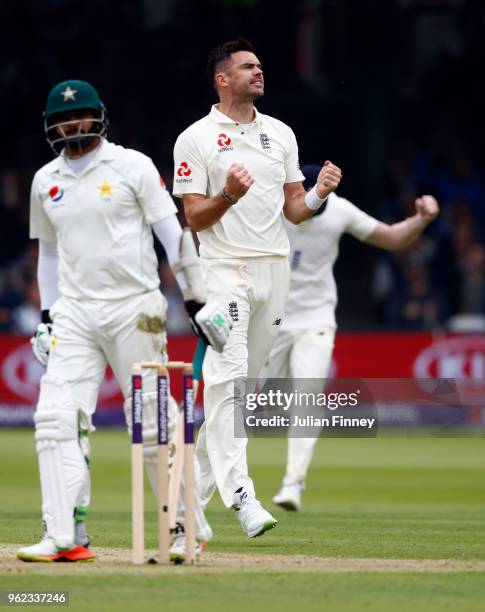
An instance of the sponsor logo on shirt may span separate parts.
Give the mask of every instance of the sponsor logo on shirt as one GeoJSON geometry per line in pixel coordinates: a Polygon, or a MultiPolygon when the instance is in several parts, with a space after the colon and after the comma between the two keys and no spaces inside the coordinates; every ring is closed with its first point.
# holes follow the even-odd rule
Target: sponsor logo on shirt
{"type": "Polygon", "coordinates": [[[265,133],[260,133],[260,143],[263,150],[266,151],[270,152],[271,151],[271,147],[269,138],[267,134],[265,133]]]}
{"type": "Polygon", "coordinates": [[[191,170],[187,162],[183,161],[184,162],[181,162],[177,171],[177,175],[180,177],[184,176],[186,177],[190,175],[192,171],[191,170]]]}
{"type": "Polygon", "coordinates": [[[61,200],[64,194],[64,190],[61,187],[57,186],[53,186],[49,191],[49,195],[51,199],[53,202],[57,202],[61,200]]]}
{"type": "Polygon", "coordinates": [[[279,326],[281,323],[282,319],[280,318],[276,318],[273,322],[272,326],[279,326]]]}
{"type": "Polygon", "coordinates": [[[182,183],[188,183],[192,182],[192,178],[187,178],[191,175],[192,171],[189,166],[187,162],[182,161],[179,166],[176,172],[177,176],[181,178],[175,178],[175,182],[179,184],[182,183]]]}
{"type": "Polygon", "coordinates": [[[220,152],[229,151],[233,150],[234,146],[230,146],[232,141],[230,137],[229,137],[224,133],[220,133],[217,140],[217,144],[220,148],[217,150],[220,152]]]}

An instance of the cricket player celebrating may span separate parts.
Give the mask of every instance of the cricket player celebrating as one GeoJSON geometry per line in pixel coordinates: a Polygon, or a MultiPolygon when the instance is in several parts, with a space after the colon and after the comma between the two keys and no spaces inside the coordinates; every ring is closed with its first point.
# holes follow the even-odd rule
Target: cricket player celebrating
{"type": "MultiPolygon", "coordinates": [[[[347,232],[356,238],[369,244],[388,250],[402,249],[414,242],[437,215],[439,211],[437,201],[431,195],[424,195],[416,199],[416,214],[403,221],[389,225],[381,222],[362,211],[346,199],[331,193],[326,202],[311,218],[298,226],[286,223],[291,249],[291,279],[284,323],[261,375],[262,378],[325,379],[329,374],[336,327],[335,310],[337,303],[336,283],[333,274],[333,267],[338,255],[338,246],[342,234],[347,232]]],[[[299,510],[301,506],[301,494],[317,438],[306,438],[292,437],[290,428],[288,440],[288,450],[286,471],[281,488],[272,500],[275,504],[288,510],[299,510]]],[[[319,171],[318,166],[306,166],[302,169],[306,179],[305,184],[311,185],[319,171]]]]}
{"type": "Polygon", "coordinates": [[[243,530],[249,537],[259,536],[276,525],[276,521],[259,503],[247,468],[246,453],[247,440],[234,436],[234,379],[238,377],[256,377],[266,360],[283,319],[289,281],[288,240],[283,224],[283,215],[296,224],[308,219],[340,182],[342,171],[328,161],[321,171],[314,188],[307,195],[302,184],[304,177],[299,169],[297,143],[292,130],[280,121],[256,111],[252,103],[264,93],[263,71],[250,43],[241,39],[223,44],[211,52],[208,63],[209,77],[220,99],[207,116],[190,126],[178,137],[174,151],[174,195],[183,198],[187,221],[200,240],[200,253],[207,280],[208,298],[219,304],[233,319],[233,328],[223,353],[218,353],[209,347],[204,363],[205,399],[205,422],[198,437],[197,454],[202,473],[201,488],[203,505],[208,502],[216,485],[226,507],[233,507],[243,530]]]}
{"type": "MultiPolygon", "coordinates": [[[[142,154],[108,142],[106,110],[95,89],[83,80],[69,80],[58,84],[49,92],[45,113],[45,135],[57,157],[38,171],[34,177],[31,193],[30,237],[39,240],[38,281],[40,290],[43,322],[32,340],[34,355],[48,368],[41,380],[40,394],[34,418],[42,497],[42,509],[45,534],[40,543],[19,549],[17,556],[24,561],[75,561],[93,559],[84,528],[75,530],[75,521],[81,528],[89,498],[88,447],[86,435],[92,430],[91,419],[106,366],[111,365],[124,396],[127,425],[131,428],[130,370],[133,361],[166,360],[166,300],[160,292],[157,261],[153,246],[152,229],[164,247],[169,261],[174,269],[194,323],[216,350],[221,350],[227,336],[228,325],[214,326],[205,306],[196,262],[191,258],[184,258],[183,233],[176,216],[176,207],[151,160],[142,154]]],[[[156,495],[156,388],[148,384],[144,399],[144,417],[145,465],[156,495]]],[[[178,411],[172,399],[170,412],[172,423],[178,411]]],[[[201,518],[198,531],[211,531],[201,518]]]]}

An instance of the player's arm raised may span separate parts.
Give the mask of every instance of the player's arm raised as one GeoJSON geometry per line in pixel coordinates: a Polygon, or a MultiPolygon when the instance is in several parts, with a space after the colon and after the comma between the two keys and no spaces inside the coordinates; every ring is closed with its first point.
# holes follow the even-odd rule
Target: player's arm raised
{"type": "Polygon", "coordinates": [[[198,232],[210,227],[219,221],[223,215],[245,195],[254,182],[254,180],[246,169],[243,164],[232,164],[228,172],[225,185],[219,194],[213,197],[208,198],[199,194],[186,194],[183,196],[184,210],[188,225],[193,231],[198,232]]]}
{"type": "Polygon", "coordinates": [[[329,194],[337,189],[342,177],[342,173],[339,167],[335,165],[330,161],[326,161],[319,174],[315,186],[308,192],[306,192],[301,182],[293,182],[284,184],[285,202],[283,211],[286,218],[292,223],[297,224],[312,217],[317,209],[324,203],[329,194]]]}
{"type": "Polygon", "coordinates": [[[439,208],[437,200],[432,195],[424,195],[417,198],[415,202],[416,210],[416,214],[402,221],[390,225],[382,222],[379,222],[376,228],[366,240],[366,242],[375,246],[388,250],[398,250],[406,247],[414,242],[439,213],[439,208]]]}

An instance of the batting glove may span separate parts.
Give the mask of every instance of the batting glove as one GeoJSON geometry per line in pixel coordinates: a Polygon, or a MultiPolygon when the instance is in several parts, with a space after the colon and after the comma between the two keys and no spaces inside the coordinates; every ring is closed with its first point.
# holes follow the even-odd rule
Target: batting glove
{"type": "Polygon", "coordinates": [[[30,340],[34,356],[43,366],[47,366],[48,359],[51,342],[52,324],[40,323],[37,327],[37,329],[34,335],[30,340]]]}
{"type": "Polygon", "coordinates": [[[187,300],[185,305],[193,330],[205,343],[209,345],[218,352],[222,352],[232,327],[232,321],[215,302],[209,302],[205,304],[198,303],[193,300],[187,300]]]}

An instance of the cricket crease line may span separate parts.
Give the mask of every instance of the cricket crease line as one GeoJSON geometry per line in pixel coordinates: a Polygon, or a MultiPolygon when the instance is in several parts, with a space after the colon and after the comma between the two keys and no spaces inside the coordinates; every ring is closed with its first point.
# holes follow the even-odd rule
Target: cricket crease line
{"type": "MultiPolygon", "coordinates": [[[[25,563],[15,558],[16,551],[20,544],[0,544],[0,574],[80,574],[93,575],[101,572],[117,574],[160,573],[175,574],[191,572],[199,572],[205,574],[216,574],[244,572],[248,573],[255,572],[279,573],[292,572],[309,573],[313,572],[328,573],[362,572],[379,573],[414,573],[485,572],[485,560],[441,559],[354,558],[350,557],[321,557],[305,555],[278,555],[254,553],[234,553],[204,552],[200,563],[195,566],[171,566],[151,565],[135,566],[131,564],[132,549],[92,547],[93,552],[98,556],[94,563],[25,563]]],[[[157,557],[158,551],[154,549],[146,550],[146,559],[157,557]]]]}

